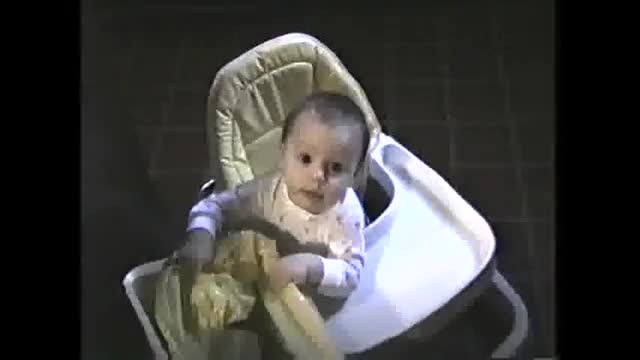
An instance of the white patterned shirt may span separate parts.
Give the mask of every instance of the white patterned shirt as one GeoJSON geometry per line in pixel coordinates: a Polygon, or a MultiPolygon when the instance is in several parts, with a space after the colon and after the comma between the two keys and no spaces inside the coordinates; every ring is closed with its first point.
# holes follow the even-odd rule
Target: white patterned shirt
{"type": "Polygon", "coordinates": [[[287,188],[280,173],[273,174],[247,182],[230,191],[214,194],[200,201],[191,209],[188,231],[199,228],[204,229],[213,234],[225,224],[250,217],[261,218],[292,235],[302,246],[324,244],[327,250],[325,256],[321,256],[323,267],[323,277],[317,291],[325,296],[345,298],[357,287],[364,262],[365,247],[363,232],[365,218],[363,209],[353,189],[349,188],[343,200],[321,214],[313,214],[294,204],[289,198],[287,188]]]}

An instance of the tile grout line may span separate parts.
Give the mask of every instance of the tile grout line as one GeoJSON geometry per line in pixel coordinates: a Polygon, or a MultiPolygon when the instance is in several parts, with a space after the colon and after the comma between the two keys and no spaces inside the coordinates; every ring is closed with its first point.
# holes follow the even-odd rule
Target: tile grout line
{"type": "Polygon", "coordinates": [[[200,125],[175,125],[169,124],[164,127],[164,131],[177,132],[188,133],[197,132],[201,134],[202,130],[200,125]]]}
{"type": "MultiPolygon", "coordinates": [[[[514,167],[513,162],[509,161],[510,162],[490,161],[492,162],[480,161],[466,161],[462,162],[457,162],[456,164],[457,168],[501,168],[514,167]]],[[[521,162],[520,166],[523,170],[526,169],[542,169],[546,168],[553,167],[553,164],[546,162],[521,162]]]]}
{"type": "Polygon", "coordinates": [[[446,25],[448,22],[448,18],[437,19],[436,25],[435,23],[439,46],[437,46],[438,51],[437,51],[442,65],[443,79],[443,99],[445,115],[445,123],[447,127],[449,136],[449,176],[452,177],[454,170],[457,169],[456,158],[456,134],[455,136],[456,123],[455,119],[451,114],[451,95],[450,72],[448,58],[449,45],[447,37],[443,34],[446,32],[446,25]]]}
{"type": "MultiPolygon", "coordinates": [[[[499,79],[504,89],[504,115],[507,116],[507,122],[510,126],[511,136],[511,143],[514,154],[517,180],[521,188],[522,196],[522,214],[523,218],[530,218],[529,213],[529,191],[524,178],[524,169],[522,165],[523,156],[516,126],[517,124],[511,108],[511,93],[510,88],[511,84],[507,76],[504,64],[504,43],[502,35],[502,31],[497,14],[498,12],[498,0],[493,2],[494,9],[493,14],[493,31],[497,54],[497,60],[499,79]]],[[[534,244],[535,242],[534,223],[530,221],[523,223],[526,229],[527,243],[527,259],[529,263],[530,273],[528,277],[531,283],[532,297],[530,306],[535,307],[540,296],[540,282],[536,281],[537,273],[537,268],[534,260],[536,251],[534,244]]],[[[536,334],[532,334],[532,340],[536,343],[536,334]]],[[[539,322],[540,318],[533,321],[539,322]]]]}
{"type": "Polygon", "coordinates": [[[151,171],[151,175],[156,176],[170,175],[181,174],[187,174],[192,175],[199,174],[206,178],[209,175],[206,169],[192,167],[190,168],[184,167],[186,168],[169,168],[157,169],[152,172],[151,171]]]}
{"type": "Polygon", "coordinates": [[[509,129],[510,146],[513,154],[512,159],[515,168],[517,185],[519,186],[522,193],[521,210],[521,214],[524,218],[529,216],[528,205],[528,191],[524,177],[524,170],[522,164],[521,146],[517,131],[517,125],[511,110],[511,95],[510,82],[507,76],[504,64],[504,56],[503,45],[501,34],[501,30],[498,24],[498,19],[494,10],[492,20],[494,43],[497,55],[496,58],[496,65],[498,68],[498,79],[503,91],[503,114],[507,119],[506,123],[509,129]]]}
{"type": "MultiPolygon", "coordinates": [[[[504,45],[502,36],[502,30],[499,25],[497,0],[492,2],[493,8],[490,27],[492,25],[493,41],[496,53],[496,63],[498,75],[498,81],[502,88],[503,92],[503,116],[507,117],[505,122],[508,126],[510,134],[509,138],[515,170],[516,180],[522,194],[520,215],[524,218],[529,218],[528,203],[528,191],[525,185],[523,169],[520,161],[522,157],[517,131],[516,124],[511,112],[511,98],[510,83],[507,77],[504,61],[504,45]]],[[[527,256],[527,268],[531,269],[534,264],[532,260],[533,248],[533,225],[531,221],[524,222],[527,256]]],[[[524,279],[528,278],[533,295],[533,299],[528,300],[535,303],[537,291],[533,275],[529,269],[525,274],[520,274],[524,279]],[[528,276],[524,275],[528,272],[528,276]]],[[[533,334],[533,341],[535,341],[535,334],[533,334]]]]}
{"type": "Polygon", "coordinates": [[[395,117],[398,117],[395,106],[397,98],[397,84],[394,77],[395,71],[395,51],[389,51],[392,47],[386,38],[383,44],[384,53],[383,58],[383,83],[386,83],[391,91],[388,91],[386,86],[383,86],[383,102],[386,109],[387,119],[384,119],[383,124],[389,133],[388,135],[396,134],[397,128],[396,124],[401,120],[395,117]]]}
{"type": "Polygon", "coordinates": [[[512,217],[507,216],[505,217],[496,217],[486,216],[487,220],[491,223],[525,223],[546,224],[550,224],[549,220],[543,217],[516,217],[518,216],[512,217]]]}
{"type": "MultiPolygon", "coordinates": [[[[529,195],[524,176],[524,169],[522,165],[521,143],[519,141],[516,122],[511,109],[511,85],[506,73],[504,61],[504,40],[502,36],[502,31],[497,14],[498,14],[498,5],[497,0],[493,2],[494,9],[492,19],[494,45],[497,53],[496,60],[496,65],[498,68],[498,79],[503,89],[503,114],[506,118],[510,134],[510,144],[513,154],[513,158],[516,174],[516,180],[522,194],[521,205],[521,216],[524,218],[529,218],[529,195]]],[[[533,224],[526,223],[527,247],[529,262],[532,258],[535,250],[533,244],[533,224]]]]}
{"type": "MultiPolygon", "coordinates": [[[[166,105],[162,110],[162,120],[158,130],[154,147],[153,153],[151,157],[150,165],[148,171],[149,175],[157,173],[159,160],[161,152],[165,133],[169,126],[169,110],[174,102],[174,93],[168,83],[166,85],[166,90],[168,93],[168,100],[166,105]]],[[[172,82],[176,82],[179,77],[180,67],[184,59],[184,44],[185,39],[183,38],[180,42],[175,62],[175,66],[172,82]]]]}
{"type": "MultiPolygon", "coordinates": [[[[134,70],[136,62],[135,60],[136,56],[134,52],[135,46],[135,41],[127,37],[128,41],[124,46],[124,47],[129,54],[125,63],[123,73],[129,74],[134,70]]],[[[146,171],[147,175],[150,175],[154,160],[154,156],[156,143],[160,134],[159,129],[152,137],[151,143],[154,145],[150,145],[146,155],[147,159],[147,166],[146,171]]],[[[141,140],[141,130],[146,127],[152,127],[149,125],[143,125],[137,122],[133,122],[133,130],[139,143],[141,140]]],[[[127,106],[130,112],[135,103],[131,100],[131,94],[125,98],[127,98],[127,106]]],[[[125,80],[126,76],[121,75],[118,83],[122,86],[123,90],[126,86],[125,80]]]]}

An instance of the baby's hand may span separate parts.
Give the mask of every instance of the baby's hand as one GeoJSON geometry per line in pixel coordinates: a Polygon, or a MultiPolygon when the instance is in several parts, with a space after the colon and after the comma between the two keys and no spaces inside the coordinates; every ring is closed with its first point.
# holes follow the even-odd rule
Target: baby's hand
{"type": "Polygon", "coordinates": [[[198,273],[201,267],[212,260],[214,255],[214,236],[203,230],[195,230],[188,233],[186,242],[184,244],[181,248],[173,253],[163,264],[163,268],[167,268],[173,266],[187,267],[191,268],[198,273]]]}
{"type": "Polygon", "coordinates": [[[182,261],[192,262],[200,266],[205,263],[209,262],[213,259],[214,253],[214,237],[206,231],[197,229],[189,232],[187,241],[184,247],[179,251],[178,255],[182,261]]]}
{"type": "Polygon", "coordinates": [[[307,283],[310,274],[316,273],[318,267],[322,268],[322,263],[319,257],[316,255],[308,253],[304,253],[286,256],[277,261],[270,270],[269,277],[270,285],[275,292],[279,291],[290,283],[301,284],[307,283]]]}

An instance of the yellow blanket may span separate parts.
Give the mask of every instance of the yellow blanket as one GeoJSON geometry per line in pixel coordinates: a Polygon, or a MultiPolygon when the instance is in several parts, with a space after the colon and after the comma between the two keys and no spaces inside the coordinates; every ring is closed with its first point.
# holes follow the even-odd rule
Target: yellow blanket
{"type": "Polygon", "coordinates": [[[333,342],[325,333],[324,322],[316,310],[311,300],[302,295],[295,285],[291,284],[276,295],[267,285],[266,275],[271,264],[278,259],[274,241],[255,233],[227,237],[220,242],[211,272],[198,274],[189,298],[189,304],[185,304],[181,295],[179,268],[171,267],[164,270],[157,282],[155,304],[155,318],[173,359],[221,359],[220,354],[226,351],[223,347],[234,346],[228,342],[212,341],[218,335],[230,324],[247,319],[257,299],[260,298],[276,326],[286,348],[297,359],[342,359],[333,342]]]}

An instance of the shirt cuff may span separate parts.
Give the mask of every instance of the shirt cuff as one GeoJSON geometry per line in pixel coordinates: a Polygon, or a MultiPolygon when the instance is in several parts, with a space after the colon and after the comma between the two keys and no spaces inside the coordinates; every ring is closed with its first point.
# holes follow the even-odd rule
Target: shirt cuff
{"type": "Polygon", "coordinates": [[[197,216],[192,220],[187,229],[187,233],[188,232],[195,229],[205,229],[210,233],[215,236],[215,226],[214,221],[211,217],[207,216],[197,216]]]}
{"type": "Polygon", "coordinates": [[[323,265],[323,277],[319,286],[320,288],[327,287],[336,288],[342,286],[344,274],[344,267],[342,262],[331,259],[321,258],[323,265]]]}

